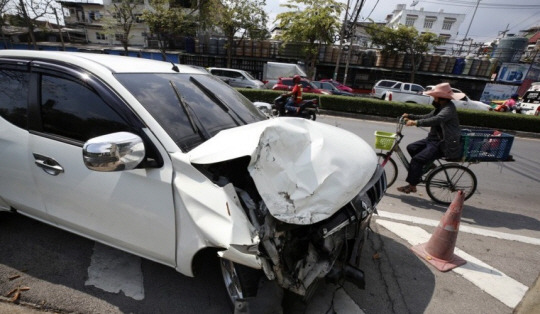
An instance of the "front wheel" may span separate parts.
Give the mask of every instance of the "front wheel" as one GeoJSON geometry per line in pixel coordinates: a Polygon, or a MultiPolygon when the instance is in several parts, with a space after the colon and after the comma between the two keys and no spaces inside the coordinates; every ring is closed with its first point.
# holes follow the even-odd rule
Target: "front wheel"
{"type": "MultiPolygon", "coordinates": [[[[396,162],[391,158],[387,161],[387,162],[383,167],[385,171],[387,180],[387,187],[389,187],[395,182],[397,178],[398,170],[396,162]]],[[[383,153],[377,153],[378,159],[378,163],[381,165],[386,157],[387,156],[383,153]]]]}
{"type": "Polygon", "coordinates": [[[439,166],[431,172],[426,179],[426,190],[429,197],[437,203],[446,205],[450,204],[455,197],[457,191],[462,190],[465,194],[465,200],[469,199],[475,192],[477,185],[477,178],[471,170],[463,166],[455,164],[439,166]]]}
{"type": "Polygon", "coordinates": [[[243,299],[256,296],[258,288],[259,282],[262,276],[262,271],[238,264],[226,259],[222,258],[220,260],[221,270],[226,289],[232,306],[234,307],[236,302],[243,299]]]}

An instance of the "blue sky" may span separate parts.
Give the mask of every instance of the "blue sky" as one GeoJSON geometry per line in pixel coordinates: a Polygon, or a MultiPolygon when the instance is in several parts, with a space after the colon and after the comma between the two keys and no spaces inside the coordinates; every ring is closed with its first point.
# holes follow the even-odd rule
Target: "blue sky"
{"type": "MultiPolygon", "coordinates": [[[[504,0],[481,0],[471,25],[471,20],[477,0],[419,0],[414,9],[424,8],[425,11],[433,11],[437,12],[441,9],[448,13],[457,13],[466,14],[465,19],[460,28],[458,38],[463,38],[470,24],[468,37],[478,41],[486,42],[497,38],[499,32],[503,31],[508,27],[508,33],[512,33],[516,34],[520,30],[525,29],[531,26],[540,26],[540,0],[516,0],[512,1],[504,0]]],[[[413,0],[365,0],[364,8],[360,12],[361,19],[370,18],[377,22],[384,21],[386,15],[391,14],[397,4],[406,4],[409,10],[413,0]]],[[[279,3],[287,3],[287,0],[267,0],[266,11],[273,21],[276,15],[286,9],[279,7],[279,3]]],[[[346,4],[348,0],[338,0],[346,4]]],[[[351,3],[356,3],[356,0],[351,0],[351,3]]]]}

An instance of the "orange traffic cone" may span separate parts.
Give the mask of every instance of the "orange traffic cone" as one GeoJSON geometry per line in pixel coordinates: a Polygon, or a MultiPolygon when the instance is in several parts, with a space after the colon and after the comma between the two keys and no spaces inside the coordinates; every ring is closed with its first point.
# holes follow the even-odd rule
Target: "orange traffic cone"
{"type": "Polygon", "coordinates": [[[456,196],[448,208],[435,231],[427,243],[416,245],[411,248],[414,253],[425,259],[439,270],[443,272],[448,271],[454,268],[466,264],[465,260],[454,254],[454,250],[465,196],[464,191],[458,191],[456,196]]]}

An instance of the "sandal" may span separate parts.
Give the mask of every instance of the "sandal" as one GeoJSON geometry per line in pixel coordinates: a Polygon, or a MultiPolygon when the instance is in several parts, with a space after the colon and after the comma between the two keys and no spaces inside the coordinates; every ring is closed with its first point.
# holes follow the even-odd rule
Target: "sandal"
{"type": "Polygon", "coordinates": [[[417,192],[417,191],[416,187],[409,185],[405,185],[407,186],[398,187],[397,189],[399,192],[406,193],[406,194],[413,193],[417,192]]]}

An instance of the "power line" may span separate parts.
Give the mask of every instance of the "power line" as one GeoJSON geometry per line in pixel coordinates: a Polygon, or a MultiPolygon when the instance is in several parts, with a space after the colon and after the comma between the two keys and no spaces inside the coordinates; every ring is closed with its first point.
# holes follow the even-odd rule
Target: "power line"
{"type": "MultiPolygon", "coordinates": [[[[540,8],[540,5],[530,5],[508,4],[499,4],[487,3],[483,2],[478,6],[481,8],[500,9],[509,10],[507,9],[518,10],[525,10],[536,9],[540,8]]],[[[439,0],[441,1],[434,0],[432,1],[426,0],[421,1],[427,3],[439,4],[443,4],[462,7],[475,7],[476,3],[475,2],[455,0],[449,1],[445,1],[439,0]]]]}
{"type": "Polygon", "coordinates": [[[368,15],[364,20],[368,19],[373,12],[377,6],[379,2],[379,0],[377,0],[377,1],[372,9],[368,15]]]}

